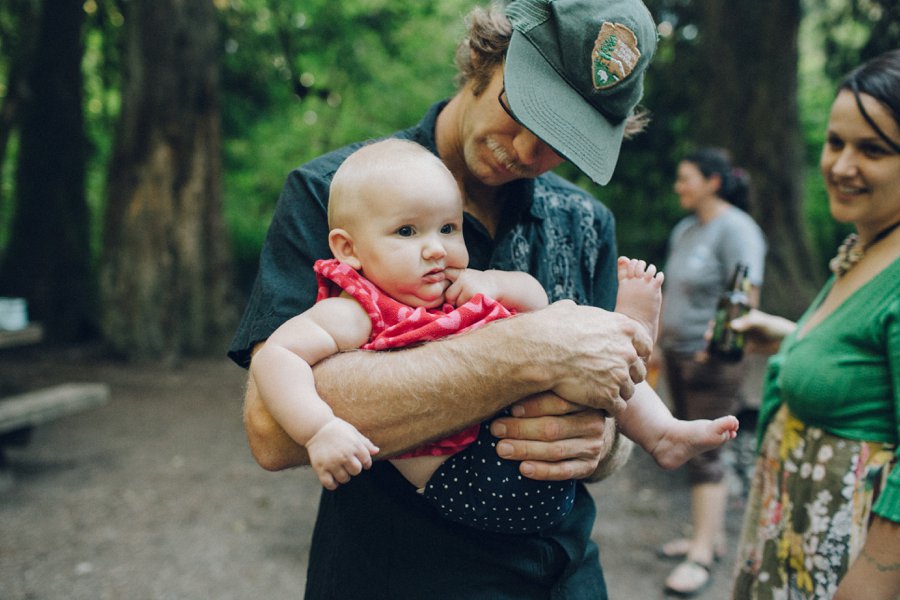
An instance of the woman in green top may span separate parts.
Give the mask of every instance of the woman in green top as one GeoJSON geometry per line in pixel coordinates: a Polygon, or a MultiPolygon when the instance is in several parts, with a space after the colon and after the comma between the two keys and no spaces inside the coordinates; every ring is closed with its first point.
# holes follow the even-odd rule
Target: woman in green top
{"type": "Polygon", "coordinates": [[[846,76],[833,103],[820,165],[827,187],[831,214],[837,221],[854,224],[857,233],[846,241],[831,264],[834,274],[797,324],[756,310],[731,324],[747,333],[748,348],[779,350],[770,361],[760,418],[759,454],[738,553],[737,576],[733,593],[734,599],[900,599],[900,471],[897,467],[900,407],[900,108],[900,49],[876,57],[846,76]]]}

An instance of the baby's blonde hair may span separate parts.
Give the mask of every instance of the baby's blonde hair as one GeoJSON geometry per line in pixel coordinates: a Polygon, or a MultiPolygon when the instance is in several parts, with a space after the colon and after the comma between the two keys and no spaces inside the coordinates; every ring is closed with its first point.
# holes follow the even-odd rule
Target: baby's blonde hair
{"type": "Polygon", "coordinates": [[[401,177],[423,161],[437,166],[452,178],[450,172],[439,158],[423,146],[413,141],[396,138],[388,138],[368,143],[356,150],[342,163],[333,176],[329,192],[328,211],[328,219],[329,229],[344,228],[358,215],[364,212],[361,208],[366,196],[374,186],[385,185],[396,178],[401,177]]]}

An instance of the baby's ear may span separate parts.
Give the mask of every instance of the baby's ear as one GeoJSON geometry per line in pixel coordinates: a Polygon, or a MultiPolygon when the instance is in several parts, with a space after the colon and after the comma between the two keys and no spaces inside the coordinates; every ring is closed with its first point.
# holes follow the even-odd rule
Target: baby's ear
{"type": "Polygon", "coordinates": [[[361,264],[355,253],[355,248],[352,237],[346,230],[338,228],[330,230],[328,239],[330,248],[334,257],[338,260],[347,264],[356,270],[361,269],[361,264]]]}

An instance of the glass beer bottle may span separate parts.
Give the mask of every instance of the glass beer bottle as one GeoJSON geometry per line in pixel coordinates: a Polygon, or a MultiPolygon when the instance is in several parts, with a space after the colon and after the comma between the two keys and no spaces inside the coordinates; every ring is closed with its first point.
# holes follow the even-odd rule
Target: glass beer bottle
{"type": "Polygon", "coordinates": [[[745,263],[737,263],[729,285],[718,301],[712,335],[708,347],[708,354],[721,360],[737,362],[743,357],[744,341],[744,334],[734,331],[730,326],[730,321],[748,313],[750,309],[748,294],[749,281],[747,277],[749,268],[745,263]]]}

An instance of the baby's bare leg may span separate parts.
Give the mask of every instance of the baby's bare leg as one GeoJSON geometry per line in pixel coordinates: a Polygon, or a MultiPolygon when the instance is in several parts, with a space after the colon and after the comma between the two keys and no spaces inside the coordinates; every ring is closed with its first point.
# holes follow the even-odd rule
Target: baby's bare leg
{"type": "Polygon", "coordinates": [[[617,263],[618,277],[618,291],[615,311],[630,317],[644,325],[655,342],[658,331],[658,325],[662,299],[661,289],[664,277],[662,272],[658,272],[655,266],[642,260],[628,258],[623,256],[619,258],[617,263]]]}
{"type": "Polygon", "coordinates": [[[426,484],[434,473],[451,456],[447,455],[434,456],[428,455],[423,455],[410,458],[396,459],[392,459],[391,462],[404,477],[418,489],[421,490],[426,484]]]}
{"type": "Polygon", "coordinates": [[[695,456],[719,446],[735,437],[739,426],[737,419],[731,415],[713,420],[701,420],[687,421],[676,419],[671,413],[654,390],[645,384],[636,387],[635,395],[628,401],[626,409],[617,415],[616,423],[619,430],[627,437],[635,442],[653,457],[659,466],[665,469],[677,468],[695,456]]]}

